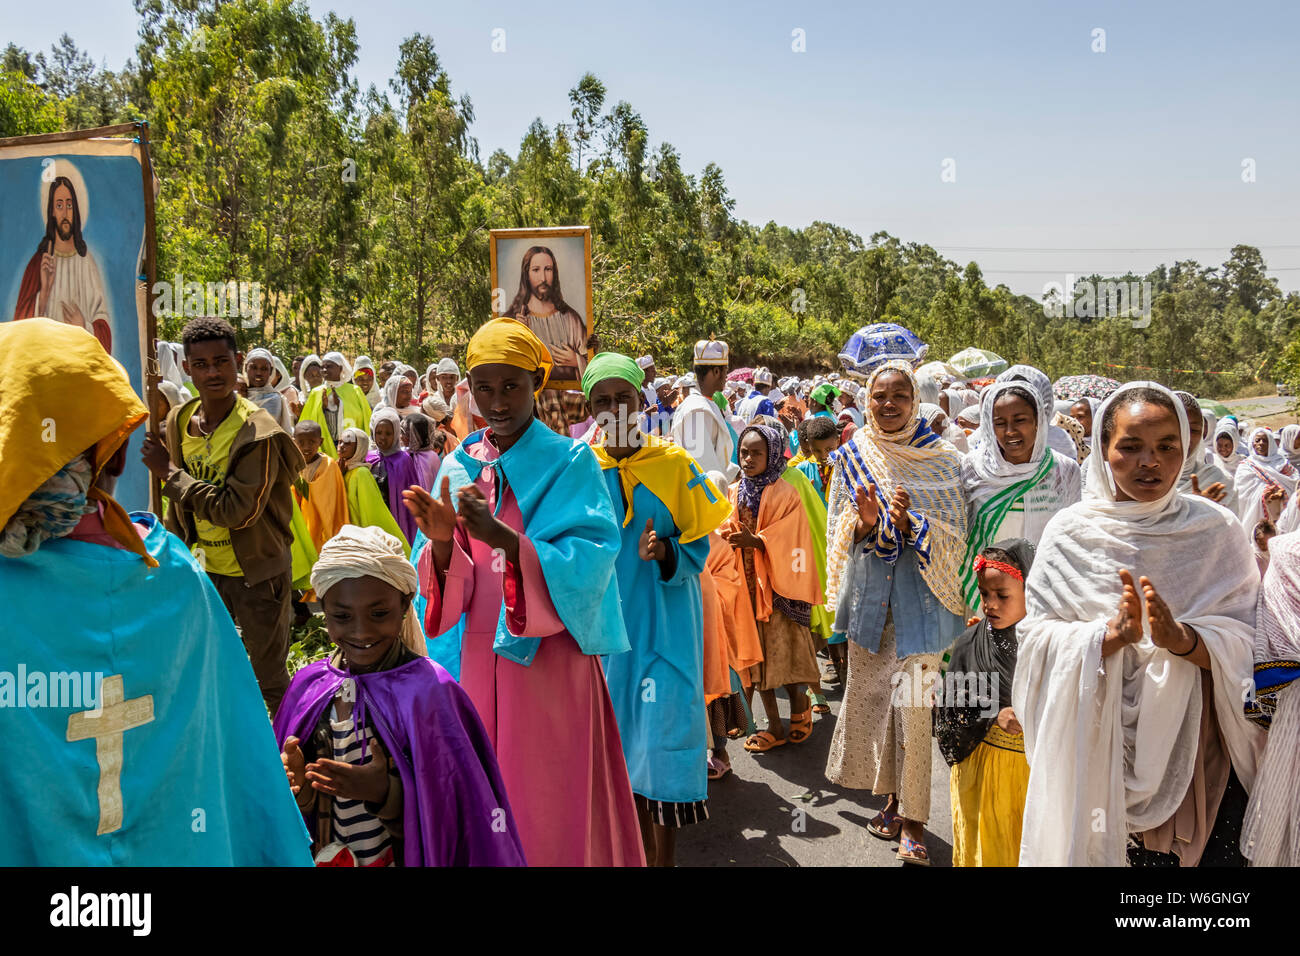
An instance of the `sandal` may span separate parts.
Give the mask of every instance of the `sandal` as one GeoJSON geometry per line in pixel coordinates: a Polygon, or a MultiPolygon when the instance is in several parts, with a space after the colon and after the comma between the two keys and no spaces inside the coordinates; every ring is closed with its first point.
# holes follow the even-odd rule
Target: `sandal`
{"type": "Polygon", "coordinates": [[[809,691],[808,696],[812,704],[812,711],[817,714],[827,714],[831,712],[825,695],[816,693],[809,691]]]}
{"type": "Polygon", "coordinates": [[[792,743],[798,744],[804,742],[812,735],[812,709],[798,713],[792,713],[790,719],[790,728],[789,737],[792,743]]]}
{"type": "Polygon", "coordinates": [[[923,842],[914,840],[902,835],[897,856],[903,862],[923,866],[930,866],[931,864],[926,846],[923,842]]]}
{"type": "Polygon", "coordinates": [[[756,733],[748,738],[744,745],[744,749],[749,752],[758,753],[765,752],[786,744],[786,738],[777,738],[768,731],[764,730],[756,733]]]}
{"type": "Polygon", "coordinates": [[[733,770],[731,765],[720,760],[715,755],[709,754],[707,761],[708,772],[707,776],[709,780],[720,780],[733,770]]]}
{"type": "Polygon", "coordinates": [[[902,818],[890,811],[882,810],[867,824],[867,829],[870,834],[884,840],[891,841],[900,837],[902,818]]]}

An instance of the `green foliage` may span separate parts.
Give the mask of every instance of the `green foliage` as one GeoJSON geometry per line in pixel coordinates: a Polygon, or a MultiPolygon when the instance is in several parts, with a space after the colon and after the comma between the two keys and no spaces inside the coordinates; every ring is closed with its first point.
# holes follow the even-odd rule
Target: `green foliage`
{"type": "Polygon", "coordinates": [[[62,114],[57,100],[50,98],[27,76],[19,70],[9,70],[6,62],[6,71],[0,74],[0,138],[54,132],[62,128],[62,114]]]}
{"type": "Polygon", "coordinates": [[[302,667],[328,656],[335,647],[328,638],[323,615],[318,614],[313,616],[301,627],[293,627],[287,661],[287,668],[291,676],[302,667]]]}
{"type": "MultiPolygon", "coordinates": [[[[602,347],[656,354],[660,369],[686,368],[694,340],[714,334],[729,340],[735,364],[763,364],[803,373],[835,367],[835,355],[856,328],[888,319],[911,327],[940,359],[971,345],[1037,365],[1053,376],[1091,371],[1122,379],[1154,377],[1205,396],[1221,396],[1300,367],[1300,345],[1279,366],[1280,348],[1300,330],[1300,295],[1282,295],[1257,248],[1238,244],[1220,268],[1183,260],[1144,276],[1086,277],[1152,283],[1151,323],[1135,329],[1133,317],[1049,318],[1043,302],[985,282],[979,264],[949,261],[931,247],[878,232],[868,239],[820,220],[802,229],[738,221],[722,170],[712,163],[692,175],[669,142],[655,143],[642,117],[589,72],[580,75],[553,125],[539,117],[525,130],[515,155],[497,149],[483,162],[470,129],[475,113],[468,97],[455,91],[431,37],[416,33],[402,42],[387,90],[359,90],[352,74],[358,51],[355,24],[331,14],[315,19],[305,0],[134,0],[141,21],[137,65],[109,74],[62,36],[45,58],[10,46],[1,59],[0,128],[29,131],[143,111],[151,123],[155,165],[163,185],[157,206],[160,279],[204,282],[255,281],[262,287],[262,315],[240,331],[249,344],[268,343],[285,354],[334,348],[423,365],[439,355],[462,356],[465,341],[490,313],[488,229],[589,224],[593,231],[593,299],[602,347]]],[[[183,320],[163,317],[159,333],[174,337],[183,320]]]]}

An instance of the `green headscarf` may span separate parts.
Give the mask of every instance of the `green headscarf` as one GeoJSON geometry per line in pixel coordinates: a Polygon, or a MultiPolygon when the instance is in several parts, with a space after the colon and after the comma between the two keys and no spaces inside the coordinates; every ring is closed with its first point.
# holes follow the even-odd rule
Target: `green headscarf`
{"type": "Polygon", "coordinates": [[[811,399],[825,406],[829,407],[831,398],[840,394],[840,390],[829,383],[823,383],[814,388],[811,394],[811,399]]]}
{"type": "Polygon", "coordinates": [[[644,381],[645,373],[632,358],[617,352],[601,352],[594,356],[582,377],[581,383],[584,394],[589,400],[593,387],[599,382],[609,378],[621,378],[631,383],[638,390],[644,381]]]}

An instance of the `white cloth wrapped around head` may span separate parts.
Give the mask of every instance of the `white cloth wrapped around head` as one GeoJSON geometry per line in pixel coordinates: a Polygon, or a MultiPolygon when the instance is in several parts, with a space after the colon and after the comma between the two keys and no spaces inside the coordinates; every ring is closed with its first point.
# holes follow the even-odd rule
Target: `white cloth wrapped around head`
{"type": "Polygon", "coordinates": [[[370,438],[363,430],[353,427],[345,429],[339,439],[339,446],[348,441],[355,442],[355,450],[346,460],[349,467],[363,465],[370,448],[370,438]]]}
{"type": "Polygon", "coordinates": [[[459,378],[460,372],[457,364],[451,357],[443,357],[437,364],[436,375],[451,374],[455,375],[459,378]]]}
{"type": "MultiPolygon", "coordinates": [[[[405,557],[401,543],[397,538],[377,527],[362,527],[346,524],[321,547],[318,559],[311,573],[311,586],[321,599],[337,584],[345,580],[363,577],[374,577],[408,596],[414,596],[419,586],[418,574],[413,564],[405,557]]],[[[424,638],[412,606],[408,604],[401,637],[404,644],[418,656],[428,657],[424,638]]]]}

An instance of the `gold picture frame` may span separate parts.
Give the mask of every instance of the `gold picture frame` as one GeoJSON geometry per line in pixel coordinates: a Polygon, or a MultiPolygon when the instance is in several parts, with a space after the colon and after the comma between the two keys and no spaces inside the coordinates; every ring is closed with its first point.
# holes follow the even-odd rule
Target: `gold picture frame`
{"type": "Polygon", "coordinates": [[[549,254],[563,309],[557,309],[562,318],[534,330],[551,351],[555,365],[547,387],[558,390],[580,389],[581,375],[594,353],[586,344],[595,333],[592,280],[591,228],[587,226],[492,229],[489,234],[490,277],[493,315],[515,317],[529,323],[526,306],[536,295],[524,263],[534,257],[534,250],[539,247],[549,254]],[[579,277],[583,287],[575,296],[572,288],[575,276],[579,277]],[[581,343],[576,342],[579,326],[571,325],[574,318],[578,319],[583,333],[581,343]],[[578,317],[574,302],[582,303],[584,314],[578,317]],[[507,265],[507,273],[501,276],[499,266],[507,265]],[[573,263],[580,254],[580,269],[573,263]]]}

